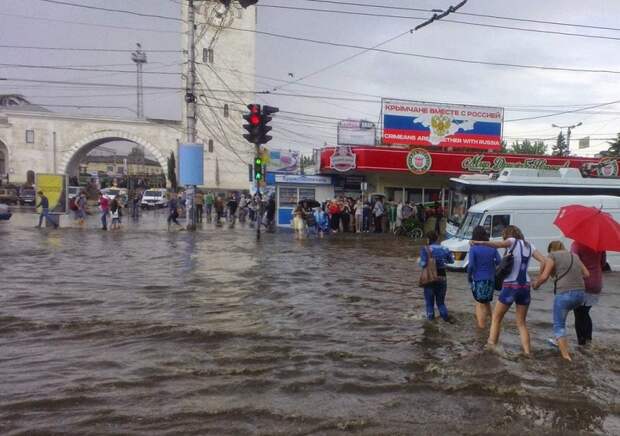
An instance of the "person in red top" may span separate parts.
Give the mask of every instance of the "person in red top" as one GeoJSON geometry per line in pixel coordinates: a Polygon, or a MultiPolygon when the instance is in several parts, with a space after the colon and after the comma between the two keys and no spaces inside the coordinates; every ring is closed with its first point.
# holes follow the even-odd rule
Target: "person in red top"
{"type": "Polygon", "coordinates": [[[593,324],[589,313],[592,306],[598,302],[599,296],[602,290],[602,264],[603,252],[598,252],[584,245],[574,241],[571,247],[571,252],[577,255],[588,270],[591,275],[585,279],[585,304],[574,309],[575,321],[575,328],[579,345],[585,345],[592,340],[592,336],[593,324]]]}
{"type": "Polygon", "coordinates": [[[108,198],[106,197],[100,192],[99,195],[99,205],[102,213],[101,218],[102,226],[102,230],[107,230],[107,218],[109,213],[110,207],[110,203],[108,198]]]}
{"type": "Polygon", "coordinates": [[[341,206],[338,200],[334,199],[329,206],[329,213],[331,217],[331,222],[332,232],[334,233],[338,232],[340,226],[341,212],[341,206]]]}

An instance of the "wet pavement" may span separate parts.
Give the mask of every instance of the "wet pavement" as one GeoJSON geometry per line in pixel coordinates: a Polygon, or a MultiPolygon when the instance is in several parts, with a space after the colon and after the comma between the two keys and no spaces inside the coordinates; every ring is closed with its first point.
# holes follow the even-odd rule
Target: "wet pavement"
{"type": "Polygon", "coordinates": [[[483,350],[487,335],[474,327],[473,301],[463,273],[449,273],[448,307],[455,322],[425,321],[422,292],[415,285],[420,271],[414,262],[418,249],[410,241],[375,235],[339,235],[321,240],[295,241],[291,232],[264,235],[258,244],[252,230],[241,226],[216,228],[206,223],[197,233],[166,230],[165,211],[146,212],[138,223],[127,222],[118,233],[98,230],[96,216],[89,219],[88,228],[34,229],[34,216],[16,213],[10,222],[0,222],[0,434],[126,435],[323,434],[620,434],[619,273],[608,273],[602,303],[591,311],[595,324],[594,344],[577,351],[571,315],[568,322],[574,363],[564,363],[545,340],[551,335],[551,288],[534,292],[529,316],[534,358],[522,358],[512,311],[507,318],[498,353],[483,350]]]}

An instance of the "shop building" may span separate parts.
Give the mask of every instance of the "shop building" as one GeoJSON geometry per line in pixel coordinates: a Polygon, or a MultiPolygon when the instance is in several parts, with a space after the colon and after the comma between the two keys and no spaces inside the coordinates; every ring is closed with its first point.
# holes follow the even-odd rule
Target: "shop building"
{"type": "Polygon", "coordinates": [[[379,195],[390,201],[420,204],[418,203],[440,202],[445,207],[449,206],[453,193],[450,189],[450,178],[457,177],[466,174],[481,174],[498,173],[505,168],[527,168],[539,170],[556,170],[562,168],[576,168],[590,173],[594,176],[618,177],[618,163],[616,159],[569,157],[534,156],[479,152],[460,152],[434,151],[424,148],[408,148],[373,146],[339,146],[327,147],[317,151],[316,159],[320,174],[332,176],[336,195],[340,194],[354,197],[379,195]],[[367,188],[362,192],[364,182],[367,188]]]}

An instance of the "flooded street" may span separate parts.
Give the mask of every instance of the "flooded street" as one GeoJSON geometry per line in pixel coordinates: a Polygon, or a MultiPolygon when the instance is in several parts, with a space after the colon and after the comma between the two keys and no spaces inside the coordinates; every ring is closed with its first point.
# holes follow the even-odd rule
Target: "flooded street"
{"type": "Polygon", "coordinates": [[[92,216],[87,228],[35,229],[33,216],[17,213],[10,222],[0,224],[0,375],[0,433],[4,435],[33,434],[165,434],[281,434],[285,435],[338,434],[620,434],[620,294],[620,272],[606,275],[604,296],[592,312],[595,328],[593,346],[578,350],[570,314],[568,330],[575,361],[567,365],[545,341],[551,334],[551,287],[534,292],[529,318],[534,359],[522,358],[512,309],[501,336],[502,352],[485,352],[486,333],[475,330],[473,314],[474,303],[463,273],[449,273],[447,304],[455,323],[425,322],[423,293],[416,285],[419,269],[414,262],[418,249],[409,241],[386,236],[348,234],[319,240],[294,241],[292,233],[264,234],[259,244],[250,228],[216,228],[206,223],[197,233],[166,231],[164,212],[147,212],[138,224],[127,222],[119,232],[101,232],[92,216]]]}

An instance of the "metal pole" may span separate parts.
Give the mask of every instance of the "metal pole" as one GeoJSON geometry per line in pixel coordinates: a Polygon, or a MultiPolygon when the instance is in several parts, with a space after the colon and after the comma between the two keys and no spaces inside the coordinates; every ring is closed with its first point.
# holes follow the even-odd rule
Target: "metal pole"
{"type": "MultiPolygon", "coordinates": [[[[263,209],[262,205],[263,203],[260,190],[260,181],[255,178],[257,198],[261,201],[257,206],[257,232],[256,234],[257,240],[260,240],[261,230],[262,221],[263,209]]],[[[256,157],[260,157],[260,145],[256,143],[255,152],[256,157]]],[[[269,223],[266,224],[269,225],[269,223]]]]}
{"type": "MultiPolygon", "coordinates": [[[[194,0],[188,0],[188,66],[186,98],[187,143],[192,144],[196,142],[196,99],[195,95],[196,77],[195,50],[195,19],[194,0]]],[[[186,186],[187,224],[187,230],[192,231],[196,229],[196,211],[194,205],[196,186],[186,186]]]]}
{"type": "Polygon", "coordinates": [[[570,146],[571,128],[573,126],[569,126],[567,130],[567,139],[566,137],[567,143],[567,156],[570,155],[570,146]]]}

